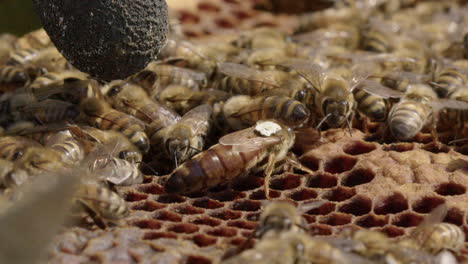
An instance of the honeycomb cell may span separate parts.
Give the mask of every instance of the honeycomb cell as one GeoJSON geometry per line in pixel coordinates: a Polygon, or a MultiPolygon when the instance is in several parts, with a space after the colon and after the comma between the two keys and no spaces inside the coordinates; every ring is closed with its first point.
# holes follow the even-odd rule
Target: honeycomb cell
{"type": "Polygon", "coordinates": [[[228,226],[233,227],[244,229],[253,229],[257,226],[256,222],[250,221],[240,220],[236,220],[234,221],[229,221],[227,224],[228,226]]]}
{"type": "Polygon", "coordinates": [[[385,234],[390,237],[396,237],[401,236],[405,234],[405,230],[402,228],[390,225],[388,225],[379,230],[385,234]]]}
{"type": "Polygon", "coordinates": [[[445,199],[440,197],[432,196],[428,196],[420,199],[416,201],[412,204],[412,207],[415,212],[422,213],[428,213],[430,212],[438,206],[445,203],[445,199]]]}
{"type": "Polygon", "coordinates": [[[214,236],[225,237],[232,237],[236,235],[237,234],[237,230],[234,228],[224,227],[220,227],[218,228],[214,228],[214,229],[207,232],[207,234],[214,236]]]}
{"type": "Polygon", "coordinates": [[[374,179],[375,175],[375,173],[370,169],[361,168],[352,171],[348,174],[342,179],[341,184],[345,186],[352,187],[359,185],[365,184],[370,182],[374,179]]]}
{"type": "Polygon", "coordinates": [[[143,200],[147,199],[148,195],[146,194],[134,192],[128,192],[124,194],[123,198],[128,202],[134,202],[143,200]]]}
{"type": "Polygon", "coordinates": [[[322,198],[331,201],[339,202],[347,200],[351,198],[356,195],[356,190],[353,188],[339,186],[329,190],[322,195],[322,198]]]}
{"type": "Polygon", "coordinates": [[[157,198],[157,201],[163,203],[167,204],[174,203],[181,203],[185,201],[186,199],[186,198],[180,195],[174,194],[168,194],[166,195],[162,195],[157,198]]]}
{"type": "Polygon", "coordinates": [[[287,190],[297,188],[301,183],[301,179],[302,177],[298,175],[286,174],[287,175],[282,175],[278,177],[272,178],[269,185],[271,189],[280,190],[287,190]]]}
{"type": "Polygon", "coordinates": [[[208,2],[201,2],[199,3],[198,3],[197,7],[200,11],[210,13],[210,12],[215,13],[220,12],[220,7],[212,3],[208,2]]]}
{"type": "Polygon", "coordinates": [[[185,233],[190,234],[198,231],[199,230],[198,226],[193,224],[187,223],[182,223],[178,224],[175,224],[171,226],[168,227],[168,231],[170,231],[178,233],[185,233]]]}
{"type": "Polygon", "coordinates": [[[227,209],[223,209],[225,210],[217,210],[210,213],[210,216],[224,220],[228,220],[237,219],[241,217],[241,212],[231,210],[227,209]]]}
{"type": "Polygon", "coordinates": [[[233,189],[237,191],[246,191],[253,190],[260,187],[264,185],[264,178],[263,178],[252,176],[248,177],[242,177],[235,181],[233,185],[232,186],[233,189]]]}
{"type": "Polygon", "coordinates": [[[229,243],[232,245],[237,246],[245,245],[243,244],[245,243],[247,239],[245,238],[240,237],[236,237],[236,238],[231,239],[229,243]]]}
{"type": "Polygon", "coordinates": [[[411,212],[407,212],[394,216],[394,217],[392,221],[392,224],[396,226],[403,227],[408,227],[417,226],[422,222],[424,218],[421,216],[415,213],[411,212]]]}
{"type": "Polygon", "coordinates": [[[204,213],[204,210],[187,204],[183,204],[173,208],[174,211],[180,214],[188,214],[186,215],[200,214],[204,213]]]}
{"type": "Polygon", "coordinates": [[[224,203],[212,199],[206,198],[201,198],[196,200],[191,204],[194,206],[207,209],[214,209],[219,208],[224,206],[224,203]]]}
{"type": "Polygon", "coordinates": [[[183,11],[181,10],[178,17],[179,21],[184,24],[195,24],[199,23],[200,19],[200,17],[192,13],[187,11],[183,11]]]}
{"type": "Polygon", "coordinates": [[[368,153],[376,149],[376,148],[375,144],[362,141],[354,141],[344,147],[343,151],[348,154],[351,155],[359,155],[363,154],[368,153]]]}
{"type": "Polygon", "coordinates": [[[317,197],[317,193],[314,191],[310,189],[301,189],[288,194],[288,197],[296,201],[302,201],[315,198],[317,197]]]}
{"type": "Polygon", "coordinates": [[[153,217],[156,219],[161,220],[175,222],[179,222],[183,219],[182,218],[179,214],[165,210],[160,210],[155,213],[153,217]]]}
{"type": "Polygon", "coordinates": [[[355,165],[357,163],[357,159],[351,156],[347,156],[344,155],[333,158],[325,163],[325,171],[329,173],[336,174],[351,170],[355,165]]]}
{"type": "Polygon", "coordinates": [[[149,232],[145,232],[143,236],[143,240],[152,240],[164,238],[175,239],[177,239],[177,234],[172,232],[161,232],[147,231],[149,232]]]}
{"type": "Polygon", "coordinates": [[[324,173],[318,173],[308,177],[307,186],[313,188],[330,188],[336,186],[338,181],[336,177],[336,176],[330,174],[324,173]]]}
{"type": "Polygon", "coordinates": [[[389,221],[389,217],[388,216],[384,216],[372,214],[368,214],[360,217],[355,220],[355,224],[362,227],[366,228],[377,227],[381,227],[385,226],[388,222],[389,221]]]}
{"type": "Polygon", "coordinates": [[[260,209],[261,207],[261,202],[253,200],[237,200],[239,201],[235,201],[231,207],[231,209],[241,211],[256,211],[260,209]]]}
{"type": "Polygon", "coordinates": [[[198,36],[203,35],[199,32],[198,32],[191,30],[184,30],[183,33],[185,35],[188,37],[193,38],[200,37],[198,36]]]}
{"type": "Polygon", "coordinates": [[[451,208],[449,209],[448,209],[447,213],[444,219],[442,220],[445,222],[451,223],[462,227],[463,223],[464,212],[458,208],[451,208]]]}
{"type": "Polygon", "coordinates": [[[412,143],[397,143],[395,144],[385,145],[383,148],[384,151],[390,151],[403,152],[410,151],[414,149],[414,144],[412,143]]]}
{"type": "Polygon", "coordinates": [[[319,169],[320,163],[320,159],[317,158],[311,155],[305,155],[299,159],[302,165],[310,169],[311,170],[316,171],[319,169]]]}
{"type": "Polygon", "coordinates": [[[306,221],[306,222],[310,224],[310,223],[314,223],[316,220],[316,216],[312,215],[304,214],[302,216],[306,221]]]}
{"type": "MultiPolygon", "coordinates": [[[[262,190],[258,190],[251,193],[249,197],[250,199],[257,200],[262,200],[266,199],[265,192],[263,189],[262,190]]],[[[276,198],[280,196],[281,194],[281,192],[274,190],[270,189],[270,193],[269,194],[271,198],[276,198]]]]}
{"type": "Polygon", "coordinates": [[[220,18],[216,18],[214,21],[214,22],[218,27],[223,28],[234,28],[235,26],[232,20],[226,18],[222,18],[222,17],[220,18]]]}
{"type": "Polygon", "coordinates": [[[135,220],[130,222],[130,226],[131,225],[144,229],[159,229],[162,227],[162,223],[159,221],[152,219],[141,219],[139,220],[135,220]]]}
{"type": "Polygon", "coordinates": [[[237,191],[231,190],[226,190],[224,191],[219,192],[211,194],[210,193],[210,197],[220,202],[227,202],[236,200],[241,199],[245,197],[245,193],[237,191]]]}
{"type": "Polygon", "coordinates": [[[450,148],[446,145],[439,143],[432,142],[430,143],[425,145],[421,148],[425,150],[436,154],[441,153],[448,153],[450,150],[450,148]]]}
{"type": "Polygon", "coordinates": [[[434,191],[440,195],[444,196],[448,196],[461,195],[466,193],[466,187],[463,185],[452,182],[446,182],[448,183],[444,183],[434,186],[434,191]]]}
{"type": "Polygon", "coordinates": [[[378,200],[375,204],[374,212],[378,215],[395,214],[403,211],[408,209],[409,208],[408,204],[408,200],[400,193],[396,192],[398,193],[395,193],[390,196],[378,200]]]}
{"type": "Polygon", "coordinates": [[[161,185],[157,184],[146,184],[139,187],[138,188],[139,191],[149,194],[159,195],[164,193],[164,189],[161,185]]]}
{"type": "Polygon", "coordinates": [[[232,10],[231,12],[237,19],[242,20],[249,18],[253,15],[252,14],[244,10],[232,10]]]}
{"type": "Polygon", "coordinates": [[[165,204],[161,204],[153,201],[150,201],[146,200],[148,201],[139,202],[135,204],[132,205],[131,208],[133,210],[147,211],[150,212],[164,208],[166,206],[165,204]]]}
{"type": "Polygon", "coordinates": [[[322,224],[312,224],[308,226],[309,233],[313,236],[327,236],[332,235],[333,231],[331,226],[326,225],[322,224]]]}
{"type": "Polygon", "coordinates": [[[197,234],[199,235],[195,235],[193,238],[194,243],[198,245],[200,247],[205,247],[210,246],[216,244],[217,240],[217,238],[216,237],[202,234],[197,234]]]}
{"type": "Polygon", "coordinates": [[[338,209],[339,212],[348,213],[353,215],[358,216],[366,214],[370,212],[372,208],[372,200],[367,197],[359,195],[360,196],[356,196],[349,201],[344,204],[341,205],[338,209]]]}
{"type": "Polygon", "coordinates": [[[206,216],[204,216],[200,218],[197,218],[191,221],[193,223],[199,225],[216,226],[220,225],[222,222],[222,221],[212,217],[206,216]]]}
{"type": "Polygon", "coordinates": [[[335,226],[345,225],[351,223],[352,219],[352,215],[340,213],[332,213],[332,214],[322,217],[319,219],[319,223],[328,225],[335,226]]]}
{"type": "Polygon", "coordinates": [[[313,209],[306,212],[306,214],[313,215],[326,215],[334,211],[335,211],[336,206],[335,204],[330,202],[327,202],[325,203],[319,207],[313,209]]]}
{"type": "Polygon", "coordinates": [[[246,215],[246,219],[250,221],[258,221],[259,219],[259,217],[261,213],[260,212],[257,212],[253,213],[249,213],[246,215]]]}
{"type": "Polygon", "coordinates": [[[189,255],[186,261],[187,264],[210,264],[213,262],[208,258],[203,256],[195,255],[189,255]]]}

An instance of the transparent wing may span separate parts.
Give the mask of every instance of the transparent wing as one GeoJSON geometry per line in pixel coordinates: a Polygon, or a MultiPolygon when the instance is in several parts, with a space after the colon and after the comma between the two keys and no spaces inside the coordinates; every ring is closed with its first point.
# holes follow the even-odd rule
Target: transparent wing
{"type": "Polygon", "coordinates": [[[321,84],[323,79],[325,75],[325,71],[320,65],[312,63],[310,61],[302,59],[289,59],[281,63],[282,66],[293,69],[303,78],[310,83],[312,87],[318,91],[320,91],[321,84]]]}
{"type": "Polygon", "coordinates": [[[363,80],[358,87],[360,89],[364,90],[369,93],[375,95],[379,96],[386,99],[389,98],[399,98],[404,96],[404,93],[394,90],[382,85],[379,83],[375,81],[371,80],[363,80]]]}
{"type": "Polygon", "coordinates": [[[234,132],[224,136],[220,138],[219,143],[223,145],[232,146],[234,151],[245,152],[254,151],[280,142],[282,140],[278,137],[263,137],[256,135],[254,131],[256,129],[253,127],[234,132]]]}
{"type": "Polygon", "coordinates": [[[192,127],[194,132],[193,135],[197,135],[201,131],[207,128],[208,127],[208,123],[211,117],[213,110],[211,106],[207,104],[205,104],[196,107],[192,109],[183,116],[179,122],[180,123],[188,123],[192,127]]]}
{"type": "Polygon", "coordinates": [[[219,64],[218,67],[219,71],[224,74],[230,76],[243,79],[265,83],[274,86],[279,86],[271,76],[267,75],[263,72],[249,67],[241,64],[224,62],[219,64]]]}
{"type": "Polygon", "coordinates": [[[434,110],[437,111],[446,108],[460,110],[468,110],[468,102],[461,101],[457,100],[449,99],[438,99],[440,100],[430,102],[431,105],[434,110]]]}

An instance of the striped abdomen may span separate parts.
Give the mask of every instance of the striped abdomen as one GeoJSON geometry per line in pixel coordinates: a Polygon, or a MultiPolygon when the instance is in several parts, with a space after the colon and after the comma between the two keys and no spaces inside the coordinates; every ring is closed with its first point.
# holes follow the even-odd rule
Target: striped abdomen
{"type": "Polygon", "coordinates": [[[138,184],[143,182],[143,175],[139,169],[138,169],[137,165],[126,160],[118,158],[112,157],[111,158],[102,160],[102,162],[97,162],[93,172],[98,173],[101,178],[102,177],[107,181],[115,185],[127,185],[138,184]]]}
{"type": "Polygon", "coordinates": [[[389,115],[388,123],[390,130],[395,138],[402,140],[407,140],[413,138],[422,128],[425,124],[428,119],[430,113],[425,105],[419,102],[405,100],[395,105],[392,109],[389,115]]]}
{"type": "Polygon", "coordinates": [[[134,116],[143,121],[147,123],[151,123],[155,121],[161,122],[162,126],[167,126],[172,124],[179,120],[180,116],[171,109],[159,103],[148,100],[146,103],[139,108],[134,110],[134,116]]]}
{"type": "Polygon", "coordinates": [[[386,117],[387,113],[387,107],[385,101],[382,97],[371,94],[363,90],[359,89],[355,89],[353,93],[354,93],[354,97],[358,105],[358,110],[363,113],[368,117],[375,121],[384,121],[386,117]]]}
{"type": "Polygon", "coordinates": [[[39,55],[39,51],[34,49],[21,49],[23,50],[18,50],[14,52],[11,54],[9,59],[7,62],[8,65],[16,65],[29,63],[39,55]]]}
{"type": "Polygon", "coordinates": [[[35,141],[31,140],[27,138],[6,136],[0,138],[0,158],[7,160],[12,161],[16,160],[22,156],[26,149],[31,147],[40,146],[40,144],[35,141]]]}
{"type": "Polygon", "coordinates": [[[29,81],[29,76],[27,72],[22,68],[17,66],[4,66],[0,68],[0,87],[2,92],[6,92],[14,89],[15,88],[23,86],[29,81]],[[6,85],[11,86],[13,87],[5,87],[6,85]]]}
{"type": "Polygon", "coordinates": [[[38,122],[41,124],[48,124],[68,120],[74,120],[79,116],[80,112],[79,108],[75,105],[69,104],[56,104],[50,103],[52,104],[43,104],[39,107],[34,107],[30,110],[27,105],[21,112],[21,117],[28,120],[33,120],[38,122]]]}
{"type": "Polygon", "coordinates": [[[100,129],[107,130],[112,130],[121,132],[124,135],[136,146],[143,152],[147,152],[149,149],[149,141],[147,136],[144,131],[144,126],[141,121],[132,116],[126,114],[115,110],[111,110],[105,113],[104,113],[99,116],[92,116],[88,118],[88,122],[93,126],[100,129]]]}
{"type": "Polygon", "coordinates": [[[278,88],[277,86],[269,84],[264,82],[251,80],[240,78],[229,76],[225,76],[219,83],[217,89],[222,90],[228,92],[232,94],[238,94],[254,96],[258,95],[262,93],[267,90],[278,88]]]}
{"type": "Polygon", "coordinates": [[[271,96],[254,99],[247,109],[242,110],[243,113],[238,116],[251,125],[253,125],[260,120],[275,119],[284,125],[292,127],[299,126],[306,122],[310,115],[310,112],[306,106],[298,101],[287,97],[277,96],[271,96]]]}
{"type": "Polygon", "coordinates": [[[438,85],[435,85],[434,88],[437,93],[440,97],[446,97],[457,89],[457,87],[464,87],[467,78],[463,72],[455,68],[446,68],[438,75],[435,81],[438,85]]]}
{"type": "Polygon", "coordinates": [[[60,136],[60,134],[56,134],[59,136],[54,136],[49,139],[46,145],[55,150],[61,155],[62,161],[68,164],[74,164],[80,161],[84,158],[84,149],[80,142],[76,140],[71,136],[60,136]]]}
{"type": "Polygon", "coordinates": [[[102,187],[94,184],[83,184],[79,189],[75,197],[83,204],[90,209],[103,218],[110,220],[117,220],[126,216],[129,211],[127,206],[125,200],[116,193],[107,188],[102,187]]]}
{"type": "Polygon", "coordinates": [[[362,49],[365,50],[375,52],[383,53],[387,53],[392,51],[392,48],[389,44],[388,39],[385,35],[378,31],[369,31],[363,36],[362,45],[362,49]]]}
{"type": "Polygon", "coordinates": [[[186,193],[204,190],[222,183],[228,182],[246,172],[255,166],[260,161],[264,159],[267,153],[264,149],[258,149],[248,152],[241,152],[233,151],[231,146],[217,144],[209,149],[195,156],[178,167],[174,171],[170,176],[165,185],[165,190],[170,193],[186,193]]]}
{"type": "Polygon", "coordinates": [[[437,254],[441,250],[445,248],[446,249],[456,250],[463,246],[465,239],[465,235],[463,231],[457,226],[453,224],[447,223],[440,223],[418,227],[411,232],[411,237],[417,241],[421,248],[431,253],[437,254]]]}

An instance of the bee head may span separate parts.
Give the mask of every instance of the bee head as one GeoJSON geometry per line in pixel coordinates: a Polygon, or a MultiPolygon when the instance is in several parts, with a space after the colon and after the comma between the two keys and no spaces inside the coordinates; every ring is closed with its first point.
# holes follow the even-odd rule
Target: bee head
{"type": "Polygon", "coordinates": [[[350,112],[350,105],[348,101],[344,100],[337,100],[329,98],[324,101],[323,106],[323,111],[325,115],[326,116],[327,116],[326,122],[329,126],[333,128],[340,127],[344,124],[350,112]]]}

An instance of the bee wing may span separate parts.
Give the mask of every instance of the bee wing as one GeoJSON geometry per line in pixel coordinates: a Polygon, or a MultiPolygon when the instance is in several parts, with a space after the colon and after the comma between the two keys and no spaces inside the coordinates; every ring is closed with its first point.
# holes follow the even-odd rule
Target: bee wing
{"type": "Polygon", "coordinates": [[[452,99],[447,99],[443,98],[445,99],[441,99],[434,101],[430,102],[430,104],[434,110],[435,111],[437,111],[446,108],[460,110],[468,110],[468,102],[461,101],[452,99]]]}
{"type": "Polygon", "coordinates": [[[372,80],[365,80],[357,87],[360,89],[364,90],[369,93],[375,95],[379,96],[386,99],[389,98],[399,98],[404,96],[404,93],[389,88],[384,86],[377,82],[372,80]]]}
{"type": "Polygon", "coordinates": [[[219,139],[219,143],[223,145],[232,146],[234,151],[243,152],[248,152],[263,148],[270,145],[278,143],[282,140],[278,137],[263,137],[256,135],[254,131],[256,129],[253,127],[238,131],[228,134],[224,136],[219,139]]]}
{"type": "Polygon", "coordinates": [[[446,204],[441,204],[432,210],[425,218],[419,226],[424,226],[436,223],[440,223],[445,217],[447,213],[448,209],[446,204]]]}
{"type": "Polygon", "coordinates": [[[310,83],[313,88],[319,93],[321,85],[323,79],[325,75],[325,71],[320,65],[309,62],[311,61],[300,59],[289,59],[281,64],[282,66],[293,69],[303,78],[310,83]]]}
{"type": "Polygon", "coordinates": [[[278,85],[273,78],[267,75],[263,72],[249,67],[241,64],[225,62],[219,64],[218,67],[219,71],[224,74],[230,76],[243,79],[265,83],[274,86],[278,86],[278,85]]]}
{"type": "Polygon", "coordinates": [[[207,123],[208,123],[213,111],[213,109],[210,105],[206,104],[203,104],[192,109],[183,116],[179,122],[185,122],[189,120],[191,127],[192,125],[193,131],[195,131],[193,135],[197,135],[200,131],[207,127],[207,123]]]}
{"type": "Polygon", "coordinates": [[[375,64],[371,62],[363,62],[365,63],[361,63],[354,66],[353,67],[351,71],[352,73],[350,83],[351,90],[355,89],[358,85],[369,77],[374,70],[372,69],[375,69],[375,64]]]}
{"type": "Polygon", "coordinates": [[[55,108],[65,109],[71,106],[74,106],[74,104],[65,101],[52,99],[48,99],[35,103],[26,105],[22,110],[22,111],[34,113],[35,112],[42,109],[51,107],[51,106],[55,108]]]}

